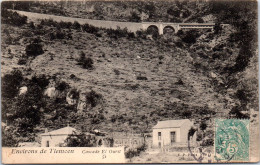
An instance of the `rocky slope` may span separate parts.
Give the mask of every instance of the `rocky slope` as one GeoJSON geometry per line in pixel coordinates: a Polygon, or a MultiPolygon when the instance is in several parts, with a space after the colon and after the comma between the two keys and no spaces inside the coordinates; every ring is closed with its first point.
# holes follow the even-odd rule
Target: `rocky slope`
{"type": "MultiPolygon", "coordinates": [[[[157,121],[168,119],[191,118],[197,123],[206,122],[210,128],[212,123],[211,118],[229,117],[248,118],[249,109],[257,110],[257,78],[255,77],[257,69],[257,58],[256,47],[252,43],[249,47],[241,48],[250,40],[255,41],[249,37],[249,32],[234,23],[225,28],[208,31],[186,31],[176,34],[160,36],[151,40],[146,38],[146,33],[134,36],[123,31],[109,31],[104,29],[88,30],[83,30],[72,24],[68,28],[58,23],[29,23],[19,26],[2,21],[2,58],[1,62],[2,78],[11,73],[14,68],[21,70],[25,81],[17,84],[17,89],[25,85],[30,88],[29,84],[36,81],[33,77],[37,75],[45,75],[49,82],[39,90],[41,96],[47,88],[55,86],[60,94],[53,98],[43,96],[35,102],[35,95],[29,96],[37,106],[33,107],[41,112],[39,122],[34,125],[35,129],[32,133],[42,132],[45,126],[54,129],[59,128],[68,124],[85,131],[96,129],[104,131],[122,131],[143,133],[150,132],[152,127],[157,121]],[[91,105],[79,112],[76,106],[71,106],[66,103],[66,93],[73,88],[77,89],[80,93],[88,94],[91,90],[97,93],[94,99],[95,106],[91,105]],[[36,40],[43,46],[43,53],[31,58],[25,48],[36,40]],[[83,67],[80,60],[82,52],[94,65],[87,69],[83,67]],[[62,81],[68,84],[66,88],[58,90],[57,85],[62,81]],[[246,34],[244,40],[242,34],[246,34]],[[238,70],[237,66],[241,66],[238,70]]],[[[24,97],[17,94],[14,98],[2,98],[3,119],[9,121],[13,120],[12,124],[20,127],[19,123],[12,119],[27,119],[28,115],[18,116],[23,109],[13,105],[19,102],[24,97]]],[[[244,15],[241,19],[246,20],[255,19],[249,15],[244,15]]],[[[189,10],[189,4],[181,8],[189,10]]],[[[196,17],[196,11],[192,10],[193,16],[196,17]]],[[[255,27],[252,22],[246,25],[255,27]]],[[[119,4],[119,8],[124,8],[123,4],[119,4]]],[[[226,20],[219,15],[218,19],[226,20]]],[[[115,4],[107,4],[105,8],[115,4]]],[[[254,30],[247,27],[246,30],[254,30]]],[[[113,13],[108,17],[112,18],[113,13]]]]}

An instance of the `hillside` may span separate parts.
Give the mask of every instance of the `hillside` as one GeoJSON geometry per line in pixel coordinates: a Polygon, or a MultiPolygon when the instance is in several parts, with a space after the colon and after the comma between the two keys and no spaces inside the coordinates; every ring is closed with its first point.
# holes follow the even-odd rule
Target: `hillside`
{"type": "Polygon", "coordinates": [[[166,22],[212,22],[215,18],[210,15],[206,17],[204,17],[210,9],[210,4],[203,1],[151,1],[147,2],[141,1],[108,1],[110,2],[102,1],[76,1],[72,3],[71,1],[59,1],[41,2],[33,1],[29,3],[20,2],[15,5],[16,6],[12,6],[10,2],[5,3],[7,7],[15,9],[20,10],[30,11],[38,13],[47,13],[57,15],[72,17],[94,19],[101,20],[105,20],[138,22],[142,21],[155,22],[161,21],[166,22]]]}
{"type": "MultiPolygon", "coordinates": [[[[17,26],[14,19],[23,19],[13,13],[13,18],[3,16],[1,33],[2,39],[2,59],[1,63],[2,77],[2,117],[10,126],[14,126],[14,130],[19,136],[12,135],[16,138],[25,138],[21,141],[31,141],[46,128],[57,129],[69,124],[84,131],[99,129],[104,132],[115,131],[120,131],[141,133],[150,132],[152,127],[160,120],[189,118],[194,120],[198,127],[202,122],[208,125],[208,131],[212,130],[210,118],[249,118],[251,109],[257,112],[257,60],[256,45],[252,44],[257,40],[250,34],[255,34],[256,25],[254,21],[254,13],[245,14],[240,5],[241,11],[235,14],[240,16],[238,22],[223,28],[217,27],[214,31],[200,30],[193,30],[181,31],[176,34],[159,36],[152,39],[147,39],[147,32],[134,35],[123,30],[112,30],[100,29],[85,25],[80,25],[73,23],[59,23],[49,20],[34,22],[26,22],[17,26]],[[78,94],[76,98],[78,102],[85,97],[90,100],[84,108],[79,111],[76,105],[69,105],[66,101],[67,94],[73,88],[78,94]],[[55,86],[56,93],[54,97],[46,96],[46,90],[55,86]],[[28,93],[24,95],[19,95],[19,89],[24,86],[28,87],[28,93]],[[32,55],[27,45],[33,45],[38,48],[31,47],[32,55]],[[32,120],[32,116],[38,116],[37,120],[32,120]],[[43,46],[42,51],[39,51],[39,44],[43,46]],[[14,72],[15,69],[22,72],[14,72]],[[32,129],[24,131],[28,127],[32,129]],[[13,95],[8,91],[13,91],[13,95]]],[[[191,13],[188,19],[197,18],[196,11],[203,7],[198,5],[192,12],[189,3],[181,9],[188,9],[191,13]]],[[[224,22],[230,19],[214,13],[216,18],[224,22]]],[[[111,20],[118,18],[112,14],[105,20],[111,20]]],[[[204,11],[204,16],[210,15],[207,7],[204,11]]],[[[118,8],[124,8],[123,4],[118,4],[118,8]]],[[[115,3],[103,4],[107,7],[115,3]]],[[[160,19],[158,12],[154,17],[160,19]]],[[[89,15],[85,15],[89,18],[96,18],[89,15]]],[[[156,8],[161,8],[160,4],[157,4],[156,8]]],[[[30,11],[37,10],[32,7],[30,11]]],[[[165,18],[163,13],[160,17],[165,18]]],[[[230,8],[234,8],[231,3],[230,8]]]]}

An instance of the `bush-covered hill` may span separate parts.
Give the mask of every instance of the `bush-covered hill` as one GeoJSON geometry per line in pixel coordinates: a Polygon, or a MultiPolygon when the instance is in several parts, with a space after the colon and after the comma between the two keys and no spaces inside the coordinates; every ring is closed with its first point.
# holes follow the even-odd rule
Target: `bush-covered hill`
{"type": "MultiPolygon", "coordinates": [[[[213,15],[216,21],[231,23],[226,27],[216,26],[215,31],[199,30],[180,31],[176,34],[160,36],[156,36],[152,39],[146,39],[147,32],[129,33],[125,30],[100,29],[87,25],[80,25],[76,22],[72,23],[58,23],[51,20],[45,20],[38,22],[28,22],[24,21],[17,25],[15,20],[24,20],[25,18],[5,9],[9,4],[2,3],[2,44],[2,59],[1,63],[2,77],[2,121],[6,122],[10,128],[5,134],[10,134],[4,145],[12,144],[11,140],[18,141],[33,141],[39,132],[43,132],[44,128],[55,129],[60,128],[69,124],[76,128],[88,131],[95,129],[106,131],[124,131],[141,133],[149,132],[158,120],[186,118],[194,119],[196,123],[208,123],[212,117],[241,118],[249,118],[249,109],[258,110],[257,97],[257,86],[256,17],[256,2],[249,2],[244,4],[231,2],[200,3],[191,11],[190,3],[182,3],[180,9],[188,9],[191,13],[186,19],[198,18],[196,11],[200,9],[201,16],[213,15]],[[73,93],[73,98],[78,102],[85,99],[86,105],[80,108],[76,105],[69,105],[66,99],[68,92],[73,93]],[[48,93],[48,89],[55,89],[54,95],[48,93]],[[18,91],[22,87],[27,87],[27,92],[18,91]],[[202,6],[208,6],[205,10],[202,6]]],[[[126,8],[130,10],[135,3],[104,2],[99,6],[103,13],[107,7],[117,4],[118,8],[126,8]]],[[[157,13],[161,10],[156,10],[149,19],[158,20],[167,16],[157,13]]],[[[165,8],[154,2],[148,3],[141,2],[145,5],[153,4],[158,8],[165,8]]],[[[32,11],[37,10],[31,5],[26,10],[32,11]]],[[[111,13],[106,19],[117,19],[111,13]]],[[[25,4],[19,2],[20,8],[25,8],[25,4]]],[[[97,16],[103,16],[100,12],[97,16]]]]}
{"type": "Polygon", "coordinates": [[[44,2],[33,2],[27,3],[21,2],[14,6],[13,7],[12,2],[7,2],[7,7],[22,10],[30,11],[34,12],[47,13],[57,15],[70,16],[93,19],[110,20],[139,22],[140,21],[154,21],[177,22],[181,22],[190,20],[199,22],[203,21],[213,21],[204,17],[204,20],[202,15],[208,10],[208,5],[207,3],[192,1],[150,1],[146,2],[142,1],[128,1],[124,2],[120,1],[76,1],[72,2],[58,1],[52,1],[48,2],[44,2]]]}

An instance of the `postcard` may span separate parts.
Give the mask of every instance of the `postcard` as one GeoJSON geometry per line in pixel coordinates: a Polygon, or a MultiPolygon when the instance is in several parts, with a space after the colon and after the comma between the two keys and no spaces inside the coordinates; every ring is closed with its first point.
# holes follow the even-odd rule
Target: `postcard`
{"type": "Polygon", "coordinates": [[[2,164],[77,163],[240,163],[259,162],[259,151],[258,48],[257,1],[253,0],[232,1],[228,0],[148,0],[123,1],[89,0],[72,1],[66,0],[41,0],[37,1],[2,1],[1,6],[1,100],[2,164]]]}

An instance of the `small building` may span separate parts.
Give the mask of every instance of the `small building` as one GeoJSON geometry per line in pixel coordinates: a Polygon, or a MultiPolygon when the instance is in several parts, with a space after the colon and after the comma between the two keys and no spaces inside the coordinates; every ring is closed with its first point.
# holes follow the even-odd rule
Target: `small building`
{"type": "Polygon", "coordinates": [[[45,133],[41,134],[41,147],[58,147],[62,144],[64,143],[68,136],[73,134],[76,130],[77,129],[68,126],[57,130],[56,130],[49,132],[45,131],[45,133]]]}
{"type": "MultiPolygon", "coordinates": [[[[188,133],[193,124],[189,119],[183,119],[181,120],[175,120],[159,121],[153,128],[153,147],[158,147],[160,148],[166,146],[178,146],[182,144],[187,144],[188,140],[188,133]]],[[[192,139],[197,139],[193,137],[192,139]]]]}

